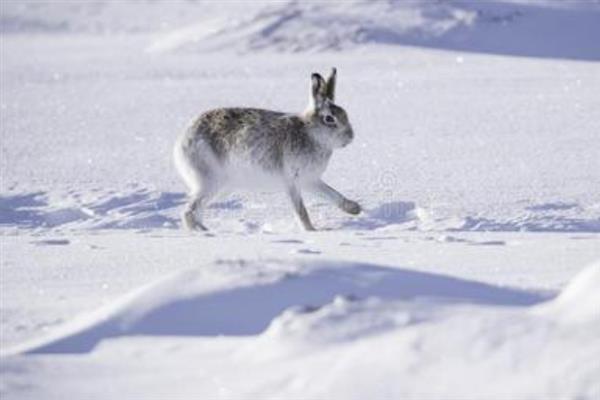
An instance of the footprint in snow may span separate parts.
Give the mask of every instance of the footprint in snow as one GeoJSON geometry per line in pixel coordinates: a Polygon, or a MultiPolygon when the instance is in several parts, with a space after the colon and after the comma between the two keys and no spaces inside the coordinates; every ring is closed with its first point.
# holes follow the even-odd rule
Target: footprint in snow
{"type": "Polygon", "coordinates": [[[307,248],[302,248],[304,249],[300,249],[296,250],[296,253],[303,254],[311,254],[315,255],[323,253],[321,251],[307,248]]]}
{"type": "Polygon", "coordinates": [[[70,241],[67,239],[45,239],[47,240],[42,240],[32,241],[31,243],[35,245],[41,246],[45,246],[49,245],[54,246],[65,245],[69,245],[70,241]]]}
{"type": "Polygon", "coordinates": [[[301,240],[293,239],[283,239],[279,240],[273,240],[272,243],[291,244],[301,244],[305,243],[301,240]]]}

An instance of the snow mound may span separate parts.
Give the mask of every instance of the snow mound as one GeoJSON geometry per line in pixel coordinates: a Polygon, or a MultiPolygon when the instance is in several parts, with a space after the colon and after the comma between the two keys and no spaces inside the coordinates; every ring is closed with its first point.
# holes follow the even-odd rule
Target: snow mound
{"type": "MultiPolygon", "coordinates": [[[[435,309],[427,302],[385,301],[377,297],[362,299],[352,296],[336,296],[332,301],[319,307],[293,307],[286,310],[273,320],[265,334],[266,337],[287,342],[308,342],[312,344],[342,343],[351,341],[399,328],[407,327],[428,321],[436,317],[435,309]]],[[[439,309],[444,305],[438,302],[439,309]]]]}
{"type": "Polygon", "coordinates": [[[567,286],[557,298],[552,302],[539,307],[544,313],[567,323],[594,323],[600,326],[600,261],[582,270],[567,286]]]}
{"type": "MultiPolygon", "coordinates": [[[[389,319],[389,312],[377,316],[368,310],[381,307],[380,303],[362,303],[357,309],[349,308],[340,297],[352,300],[375,298],[395,302],[425,301],[440,304],[462,303],[487,305],[520,306],[535,304],[543,300],[544,296],[515,289],[495,287],[487,284],[434,274],[367,264],[320,262],[222,262],[199,270],[182,273],[137,291],[118,302],[60,329],[53,337],[42,342],[26,346],[28,352],[41,353],[78,353],[91,351],[100,341],[111,337],[138,335],[217,336],[222,335],[237,336],[258,335],[267,329],[274,319],[281,315],[270,332],[286,332],[291,316],[318,310],[321,306],[331,303],[325,310],[326,320],[331,320],[331,310],[345,310],[346,314],[356,315],[358,310],[366,318],[358,325],[353,321],[348,328],[354,332],[342,336],[351,337],[405,322],[403,317],[389,319]]],[[[306,334],[311,330],[308,323],[306,334]]],[[[394,305],[389,311],[397,310],[394,305]]]]}

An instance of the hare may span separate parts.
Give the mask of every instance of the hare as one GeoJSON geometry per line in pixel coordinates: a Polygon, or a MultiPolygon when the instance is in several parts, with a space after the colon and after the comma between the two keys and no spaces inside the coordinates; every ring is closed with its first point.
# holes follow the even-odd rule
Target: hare
{"type": "Polygon", "coordinates": [[[270,183],[286,191],[304,230],[315,231],[303,202],[302,193],[305,189],[324,196],[346,212],[355,215],[361,213],[361,206],[356,202],[348,199],[327,184],[321,179],[334,149],[348,145],[353,139],[353,130],[344,109],[334,103],[337,70],[333,68],[327,80],[317,73],[311,74],[311,93],[307,109],[301,115],[251,108],[221,108],[208,111],[199,116],[177,141],[174,153],[177,170],[189,189],[190,199],[182,216],[183,225],[190,229],[208,230],[201,219],[202,210],[222,189],[249,186],[254,189],[270,183]]]}

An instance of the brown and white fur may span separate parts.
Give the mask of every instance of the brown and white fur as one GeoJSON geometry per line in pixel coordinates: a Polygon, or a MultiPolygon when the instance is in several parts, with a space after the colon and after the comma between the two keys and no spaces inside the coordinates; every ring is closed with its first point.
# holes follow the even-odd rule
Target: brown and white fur
{"type": "Polygon", "coordinates": [[[221,108],[205,112],[189,127],[176,143],[174,154],[177,169],[189,189],[190,199],[182,216],[183,224],[189,229],[207,230],[201,219],[202,210],[224,188],[231,189],[250,186],[255,189],[271,185],[285,189],[305,230],[314,230],[302,198],[302,191],[306,189],[321,194],[346,212],[354,215],[362,212],[359,204],[345,197],[327,184],[321,179],[334,149],[348,145],[353,140],[353,131],[345,111],[334,103],[336,79],[335,67],[326,81],[317,72],[311,75],[311,94],[308,108],[301,114],[293,114],[250,108],[221,108]]]}

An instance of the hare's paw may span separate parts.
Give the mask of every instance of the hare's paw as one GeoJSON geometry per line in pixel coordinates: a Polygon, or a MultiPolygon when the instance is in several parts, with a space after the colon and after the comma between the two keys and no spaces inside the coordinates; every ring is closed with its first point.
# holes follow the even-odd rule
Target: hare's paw
{"type": "Polygon", "coordinates": [[[187,230],[192,231],[206,231],[208,230],[203,224],[198,221],[197,220],[193,212],[188,212],[183,213],[182,220],[183,225],[187,230]]]}
{"type": "Polygon", "coordinates": [[[346,212],[353,215],[357,215],[361,213],[362,209],[360,205],[356,202],[348,199],[345,199],[342,204],[341,208],[346,212]]]}
{"type": "Polygon", "coordinates": [[[302,226],[304,230],[308,232],[313,232],[318,230],[314,227],[314,226],[310,221],[302,221],[302,226]]]}

